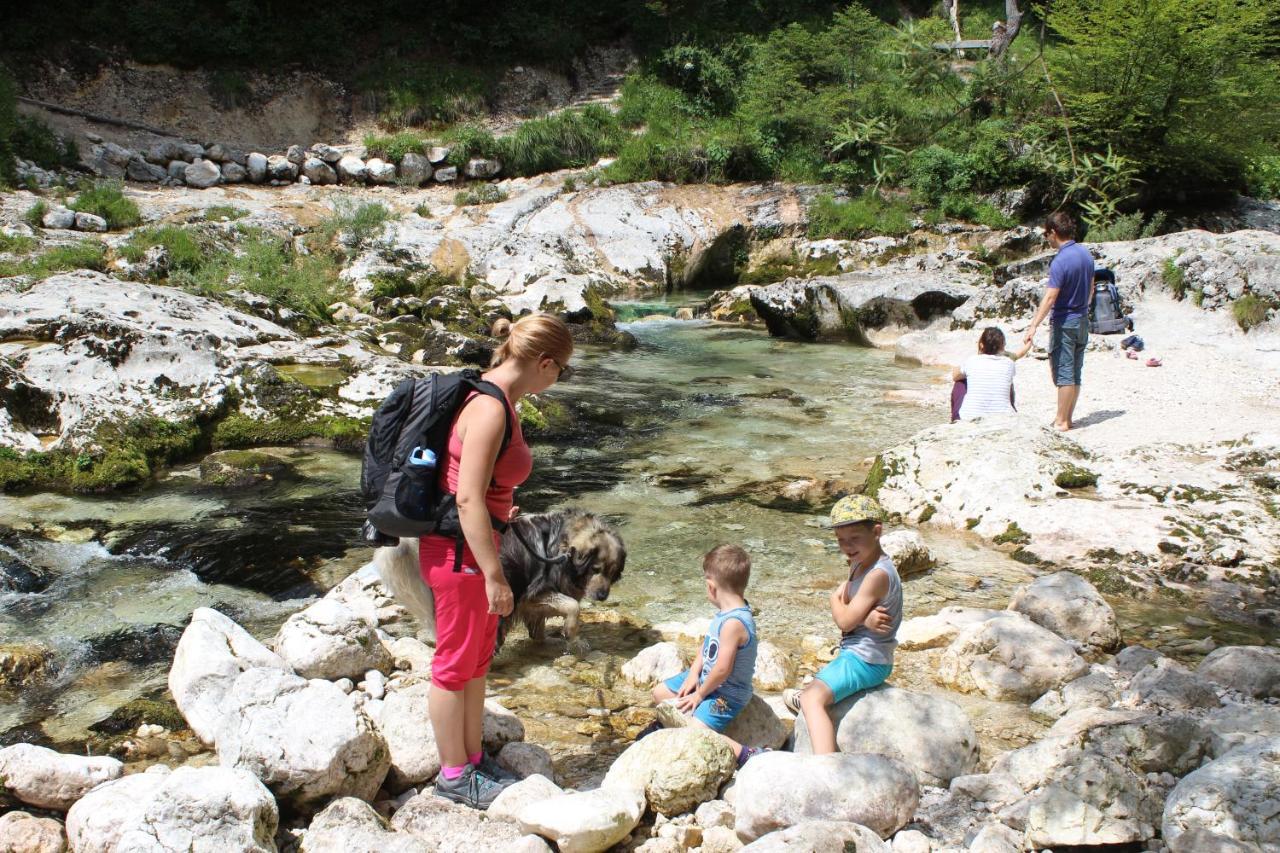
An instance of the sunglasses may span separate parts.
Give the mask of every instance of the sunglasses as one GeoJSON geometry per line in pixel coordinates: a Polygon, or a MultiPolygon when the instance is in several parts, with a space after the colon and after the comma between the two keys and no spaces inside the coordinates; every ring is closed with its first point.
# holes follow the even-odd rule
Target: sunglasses
{"type": "Polygon", "coordinates": [[[558,370],[557,381],[565,381],[571,379],[575,373],[575,369],[570,365],[566,364],[562,364],[555,358],[546,354],[544,357],[548,358],[557,366],[558,370]]]}

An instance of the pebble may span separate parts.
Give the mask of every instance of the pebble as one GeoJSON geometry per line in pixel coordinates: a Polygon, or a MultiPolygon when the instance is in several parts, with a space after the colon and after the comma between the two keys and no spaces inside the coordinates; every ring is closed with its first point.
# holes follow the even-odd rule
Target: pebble
{"type": "Polygon", "coordinates": [[[345,693],[350,694],[354,688],[353,682],[348,678],[342,678],[334,682],[335,685],[345,693]]]}
{"type": "Polygon", "coordinates": [[[1188,616],[1183,619],[1185,624],[1191,627],[1208,627],[1211,623],[1201,618],[1194,616],[1188,616]]]}
{"type": "Polygon", "coordinates": [[[364,685],[363,689],[372,699],[379,700],[385,696],[386,688],[386,678],[379,670],[370,670],[365,674],[364,685]]]}

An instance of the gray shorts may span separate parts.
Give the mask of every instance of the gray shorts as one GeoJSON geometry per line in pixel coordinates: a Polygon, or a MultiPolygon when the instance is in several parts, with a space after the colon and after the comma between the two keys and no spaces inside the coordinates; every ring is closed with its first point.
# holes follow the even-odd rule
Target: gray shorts
{"type": "Polygon", "coordinates": [[[1080,385],[1081,381],[1085,350],[1088,342],[1088,321],[1086,317],[1068,318],[1061,324],[1051,324],[1051,337],[1049,351],[1051,371],[1055,385],[1059,387],[1080,385]]]}

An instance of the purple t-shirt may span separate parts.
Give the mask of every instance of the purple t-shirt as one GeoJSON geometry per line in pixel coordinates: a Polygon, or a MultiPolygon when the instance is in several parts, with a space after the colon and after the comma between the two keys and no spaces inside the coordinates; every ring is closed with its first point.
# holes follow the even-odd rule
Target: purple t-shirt
{"type": "Polygon", "coordinates": [[[1086,316],[1089,308],[1088,301],[1094,275],[1094,260],[1088,249],[1074,241],[1067,241],[1060,248],[1050,266],[1048,288],[1060,290],[1052,310],[1051,323],[1059,325],[1070,319],[1086,316]]]}

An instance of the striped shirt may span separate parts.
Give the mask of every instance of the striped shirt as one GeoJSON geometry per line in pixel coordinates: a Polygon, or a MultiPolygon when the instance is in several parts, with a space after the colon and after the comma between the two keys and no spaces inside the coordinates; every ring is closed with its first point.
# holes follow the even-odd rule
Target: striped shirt
{"type": "Polygon", "coordinates": [[[1016,368],[1014,361],[1006,355],[977,354],[967,359],[961,368],[966,378],[967,390],[959,411],[960,420],[972,420],[982,416],[1010,413],[1014,411],[1011,401],[1011,394],[1016,368]]]}

